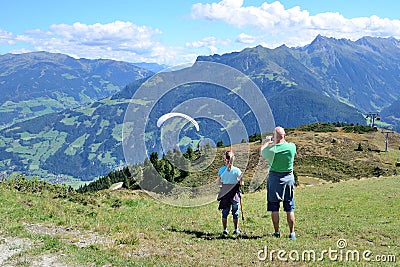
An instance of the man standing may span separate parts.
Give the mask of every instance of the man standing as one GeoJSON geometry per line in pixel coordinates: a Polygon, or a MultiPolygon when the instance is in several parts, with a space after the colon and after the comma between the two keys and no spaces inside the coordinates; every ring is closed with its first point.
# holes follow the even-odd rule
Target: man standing
{"type": "Polygon", "coordinates": [[[282,201],[284,210],[287,214],[287,221],[290,232],[289,238],[295,241],[296,237],[294,230],[294,225],[295,221],[294,210],[295,205],[294,202],[294,182],[293,168],[294,158],[296,154],[296,147],[294,143],[286,142],[286,137],[285,130],[281,127],[276,127],[274,130],[273,136],[267,136],[265,144],[261,146],[260,151],[263,158],[267,159],[270,168],[267,183],[267,211],[271,211],[271,216],[275,232],[274,236],[278,238],[280,237],[279,226],[279,213],[280,203],[282,201]]]}

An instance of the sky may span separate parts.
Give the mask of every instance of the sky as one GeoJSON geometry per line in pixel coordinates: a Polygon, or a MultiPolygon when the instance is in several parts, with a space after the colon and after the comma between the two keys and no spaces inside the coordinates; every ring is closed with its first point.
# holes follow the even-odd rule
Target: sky
{"type": "Polygon", "coordinates": [[[400,0],[286,0],[276,1],[254,0],[115,0],[0,0],[0,54],[12,53],[17,54],[38,51],[67,54],[76,58],[111,59],[135,63],[142,62],[165,64],[170,66],[193,62],[198,56],[228,53],[259,45],[272,49],[284,44],[290,47],[304,46],[310,43],[318,34],[329,37],[350,39],[354,41],[364,36],[400,38],[400,0]]]}

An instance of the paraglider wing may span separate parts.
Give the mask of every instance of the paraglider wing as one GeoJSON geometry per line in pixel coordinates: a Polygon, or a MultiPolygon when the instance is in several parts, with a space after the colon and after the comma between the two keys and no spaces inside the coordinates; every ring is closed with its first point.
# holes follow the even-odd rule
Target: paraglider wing
{"type": "Polygon", "coordinates": [[[187,115],[182,113],[172,112],[171,113],[167,113],[161,116],[157,121],[157,127],[161,127],[162,124],[167,120],[173,117],[180,116],[178,117],[182,117],[190,121],[195,127],[198,132],[199,130],[199,125],[196,120],[195,120],[191,117],[187,115]]]}

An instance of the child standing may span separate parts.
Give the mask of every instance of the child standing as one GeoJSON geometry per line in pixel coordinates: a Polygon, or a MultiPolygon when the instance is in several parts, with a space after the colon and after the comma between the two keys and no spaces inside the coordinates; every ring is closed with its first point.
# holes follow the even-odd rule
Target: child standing
{"type": "Polygon", "coordinates": [[[220,201],[218,209],[222,210],[222,218],[223,234],[224,236],[228,235],[227,224],[227,218],[230,211],[232,212],[234,228],[233,235],[238,235],[241,233],[238,227],[238,219],[240,211],[239,209],[240,195],[239,186],[243,184],[242,178],[242,174],[241,170],[233,165],[235,157],[232,150],[229,150],[224,153],[225,166],[221,167],[218,172],[218,181],[221,185],[221,189],[216,200],[220,201]]]}

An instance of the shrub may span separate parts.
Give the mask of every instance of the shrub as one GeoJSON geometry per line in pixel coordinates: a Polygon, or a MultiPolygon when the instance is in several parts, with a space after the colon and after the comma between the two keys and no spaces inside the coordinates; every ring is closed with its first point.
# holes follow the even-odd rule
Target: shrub
{"type": "Polygon", "coordinates": [[[300,126],[296,129],[303,131],[307,131],[322,132],[336,132],[338,131],[334,125],[330,123],[329,123],[317,122],[319,123],[308,124],[300,126]]]}
{"type": "Polygon", "coordinates": [[[249,136],[249,142],[252,142],[261,141],[261,134],[259,133],[254,133],[254,134],[249,136]]]}
{"type": "Polygon", "coordinates": [[[357,125],[355,126],[347,126],[343,127],[343,129],[345,132],[352,133],[356,133],[361,134],[369,132],[377,131],[377,128],[375,127],[365,126],[357,125]]]}

